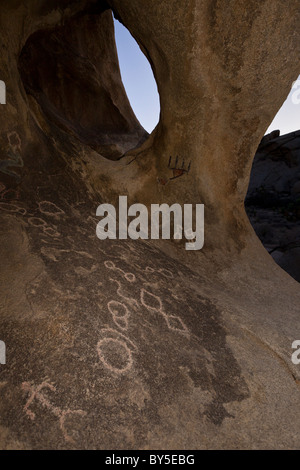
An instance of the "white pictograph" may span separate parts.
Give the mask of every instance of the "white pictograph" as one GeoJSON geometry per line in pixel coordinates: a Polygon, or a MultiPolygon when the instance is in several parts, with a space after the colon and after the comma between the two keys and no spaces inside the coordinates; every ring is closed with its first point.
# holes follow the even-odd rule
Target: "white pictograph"
{"type": "Polygon", "coordinates": [[[46,215],[55,217],[56,218],[64,214],[65,214],[65,212],[55,204],[49,201],[42,201],[38,203],[38,206],[41,213],[46,215]]]}
{"type": "Polygon", "coordinates": [[[106,260],[104,263],[105,267],[114,271],[120,272],[123,276],[125,280],[131,283],[135,282],[136,280],[136,278],[134,274],[132,273],[126,272],[120,268],[115,265],[115,263],[109,260],[106,260]]]}
{"type": "Polygon", "coordinates": [[[137,307],[139,306],[138,302],[135,298],[126,296],[123,292],[121,282],[115,279],[110,278],[110,281],[116,283],[118,287],[117,288],[117,293],[120,298],[128,302],[129,302],[130,305],[133,305],[137,307]]]}
{"type": "Polygon", "coordinates": [[[26,209],[15,204],[11,203],[0,202],[0,210],[4,210],[4,211],[13,213],[17,213],[24,216],[27,212],[26,209]]]}
{"type": "Polygon", "coordinates": [[[146,266],[145,271],[148,274],[152,274],[157,273],[167,278],[168,279],[172,279],[174,278],[173,273],[169,270],[165,268],[163,268],[155,269],[149,266],[146,266]]]}
{"type": "Polygon", "coordinates": [[[61,431],[65,440],[71,444],[75,444],[74,440],[68,433],[66,429],[66,418],[71,415],[85,416],[86,412],[82,410],[69,410],[71,409],[64,410],[54,405],[45,394],[42,390],[49,390],[55,393],[56,389],[55,385],[47,379],[37,386],[28,382],[22,382],[22,389],[30,395],[24,407],[24,410],[27,416],[33,421],[34,421],[36,417],[36,413],[31,410],[30,408],[34,401],[38,402],[42,407],[50,411],[54,415],[58,418],[61,431]]]}
{"type": "Polygon", "coordinates": [[[31,217],[29,218],[28,219],[28,223],[32,226],[42,229],[44,234],[45,234],[53,238],[57,238],[60,237],[60,233],[57,231],[57,227],[49,225],[47,222],[40,218],[36,217],[31,217]]]}
{"type": "Polygon", "coordinates": [[[137,349],[136,345],[125,335],[111,328],[103,328],[101,331],[103,338],[98,341],[97,346],[97,350],[98,356],[102,364],[111,372],[118,374],[122,374],[129,371],[132,367],[133,363],[132,351],[137,349]]]}
{"type": "Polygon", "coordinates": [[[114,323],[122,330],[127,330],[128,328],[128,320],[130,315],[127,306],[123,303],[122,303],[118,301],[112,300],[108,302],[108,309],[112,316],[114,323]]]}
{"type": "Polygon", "coordinates": [[[165,312],[161,299],[161,298],[143,288],[142,288],[140,292],[140,296],[141,304],[145,307],[150,311],[159,313],[164,319],[169,329],[183,334],[185,335],[189,335],[189,331],[188,329],[181,319],[181,318],[175,315],[170,315],[165,312]]]}

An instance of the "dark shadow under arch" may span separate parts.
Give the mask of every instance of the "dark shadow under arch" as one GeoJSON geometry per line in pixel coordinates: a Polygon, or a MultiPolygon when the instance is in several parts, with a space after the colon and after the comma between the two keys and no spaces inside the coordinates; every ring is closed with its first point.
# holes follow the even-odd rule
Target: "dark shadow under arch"
{"type": "Polygon", "coordinates": [[[26,93],[36,101],[47,119],[59,128],[71,134],[107,158],[114,160],[120,158],[125,152],[142,144],[147,139],[148,134],[139,123],[132,110],[121,79],[114,35],[114,28],[111,10],[104,9],[95,13],[83,13],[72,18],[64,24],[51,29],[35,32],[27,41],[20,55],[19,62],[19,69],[26,93]]]}

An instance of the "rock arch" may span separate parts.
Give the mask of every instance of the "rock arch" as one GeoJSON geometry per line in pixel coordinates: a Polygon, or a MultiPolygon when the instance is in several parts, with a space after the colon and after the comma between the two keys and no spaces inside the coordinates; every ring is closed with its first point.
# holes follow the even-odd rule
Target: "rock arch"
{"type": "MultiPolygon", "coordinates": [[[[299,448],[299,369],[290,360],[299,325],[300,287],[272,261],[256,237],[245,214],[244,203],[253,158],[257,146],[300,72],[300,9],[298,0],[184,0],[107,0],[48,0],[23,2],[16,0],[1,3],[0,32],[1,46],[0,77],[7,85],[7,105],[1,105],[0,161],[16,163],[12,174],[0,172],[2,191],[10,190],[15,199],[1,201],[1,295],[4,300],[0,327],[9,353],[5,369],[0,368],[0,384],[7,398],[1,406],[0,441],[1,448],[21,447],[140,448],[252,448],[299,448]],[[187,253],[180,245],[116,241],[100,244],[95,235],[95,212],[98,202],[115,203],[119,195],[127,195],[130,203],[204,203],[206,208],[205,246],[201,253],[187,253]],[[161,117],[157,128],[149,137],[137,121],[129,105],[118,70],[111,10],[133,35],[151,63],[161,99],[161,117]],[[69,404],[81,413],[80,422],[68,421],[68,430],[80,440],[75,443],[63,442],[49,427],[42,408],[35,416],[35,427],[25,426],[20,413],[29,398],[22,395],[22,383],[28,383],[34,391],[40,383],[53,383],[52,409],[68,410],[69,404]],[[98,362],[99,330],[112,330],[112,338],[120,334],[106,307],[110,300],[121,302],[130,310],[130,322],[122,334],[127,348],[134,343],[134,359],[122,374],[114,374],[98,362]],[[140,303],[142,288],[163,300],[165,318],[140,303]],[[132,273],[136,282],[126,282],[121,273],[132,273]],[[116,265],[115,270],[102,267],[108,258],[116,265]],[[176,169],[176,156],[187,165],[176,169]],[[177,319],[174,329],[165,319],[177,319]],[[190,334],[183,334],[180,325],[185,325],[190,334]],[[162,272],[173,273],[172,279],[162,276],[162,272]],[[60,211],[40,210],[46,205],[60,211]]],[[[109,357],[114,365],[119,360],[110,340],[109,357]]]]}

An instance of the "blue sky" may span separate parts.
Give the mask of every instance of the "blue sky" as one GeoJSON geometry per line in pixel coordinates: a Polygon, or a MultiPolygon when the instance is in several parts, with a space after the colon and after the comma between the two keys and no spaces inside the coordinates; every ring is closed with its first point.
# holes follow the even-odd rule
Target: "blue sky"
{"type": "MultiPolygon", "coordinates": [[[[154,128],[158,122],[160,109],[159,101],[159,97],[156,84],[149,62],[141,51],[138,45],[129,32],[120,22],[115,21],[115,33],[122,79],[131,105],[138,119],[145,129],[150,133],[154,128]]],[[[282,135],[296,130],[300,130],[300,75],[299,77],[298,89],[292,89],[290,94],[269,128],[267,132],[277,129],[280,129],[282,135]]]]}
{"type": "Polygon", "coordinates": [[[121,72],[122,79],[131,105],[138,119],[144,128],[150,133],[158,123],[160,110],[159,97],[156,84],[150,64],[129,32],[119,21],[115,21],[115,33],[121,72]]]}

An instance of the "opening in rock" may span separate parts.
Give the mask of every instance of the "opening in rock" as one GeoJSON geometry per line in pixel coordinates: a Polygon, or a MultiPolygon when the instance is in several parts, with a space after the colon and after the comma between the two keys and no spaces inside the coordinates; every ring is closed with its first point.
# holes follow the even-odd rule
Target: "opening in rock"
{"type": "Polygon", "coordinates": [[[288,97],[274,119],[267,131],[266,134],[268,134],[275,130],[280,130],[281,135],[284,135],[300,129],[300,75],[297,80],[294,82],[288,97]]]}
{"type": "Polygon", "coordinates": [[[115,20],[115,35],[122,80],[130,103],[139,121],[150,134],[156,126],[159,120],[160,109],[159,96],[155,79],[150,65],[147,59],[130,33],[118,20],[115,20]]]}
{"type": "Polygon", "coordinates": [[[270,126],[257,151],[253,164],[248,192],[245,204],[249,218],[258,236],[275,261],[293,277],[300,282],[300,77],[295,81],[287,99],[270,126]]]}
{"type": "Polygon", "coordinates": [[[56,28],[35,32],[26,42],[19,59],[19,69],[25,90],[29,96],[29,103],[39,120],[39,114],[36,110],[36,102],[57,134],[67,132],[109,159],[118,159],[127,151],[140,145],[148,137],[148,133],[141,126],[131,108],[121,79],[115,42],[112,12],[103,6],[103,10],[85,12],[72,18],[56,28]]]}

